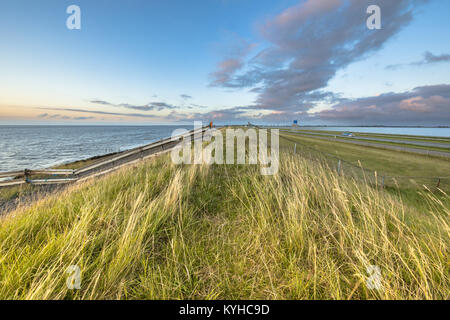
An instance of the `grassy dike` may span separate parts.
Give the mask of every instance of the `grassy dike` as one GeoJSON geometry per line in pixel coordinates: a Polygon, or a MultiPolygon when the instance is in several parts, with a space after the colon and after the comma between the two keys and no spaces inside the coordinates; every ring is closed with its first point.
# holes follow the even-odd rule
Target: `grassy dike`
{"type": "Polygon", "coordinates": [[[427,209],[417,209],[389,193],[338,175],[320,163],[282,152],[279,174],[261,177],[259,167],[246,165],[174,165],[166,155],[83,184],[71,186],[62,193],[43,198],[31,207],[19,209],[0,219],[0,299],[297,299],[449,299],[449,208],[431,193],[422,194],[427,209]],[[70,290],[66,288],[67,267],[78,264],[82,272],[81,290],[70,290]],[[378,265],[382,273],[382,290],[369,290],[366,284],[368,265],[378,265]]]}

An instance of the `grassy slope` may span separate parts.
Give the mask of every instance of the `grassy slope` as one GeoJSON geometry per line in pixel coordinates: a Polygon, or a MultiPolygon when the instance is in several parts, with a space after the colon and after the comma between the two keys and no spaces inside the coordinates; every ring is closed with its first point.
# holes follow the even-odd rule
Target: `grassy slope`
{"type": "Polygon", "coordinates": [[[419,212],[403,204],[391,195],[337,176],[309,161],[283,155],[280,173],[273,177],[262,177],[255,166],[174,166],[167,157],[149,161],[136,168],[128,168],[96,181],[69,188],[63,196],[52,196],[27,209],[16,212],[0,221],[0,299],[113,299],[218,298],[355,299],[377,298],[396,299],[429,298],[448,299],[449,280],[448,249],[448,209],[430,195],[425,195],[429,205],[429,210],[419,212]],[[365,283],[367,265],[380,265],[384,278],[382,291],[367,290],[365,283]],[[67,266],[78,264],[82,271],[82,290],[70,292],[65,285],[67,266]]]}
{"type": "MultiPolygon", "coordinates": [[[[407,135],[385,134],[366,133],[356,132],[351,132],[356,136],[368,137],[377,138],[391,139],[400,140],[411,141],[430,142],[434,142],[450,144],[450,137],[433,137],[421,136],[407,135]]],[[[344,131],[338,131],[316,130],[292,129],[288,129],[284,131],[294,131],[306,133],[327,133],[340,136],[344,131]]]]}
{"type": "MultiPolygon", "coordinates": [[[[381,184],[381,176],[391,176],[384,181],[387,190],[393,194],[401,196],[403,200],[414,206],[420,210],[424,209],[422,198],[417,196],[419,190],[424,190],[424,186],[435,193],[436,196],[447,205],[450,206],[450,202],[447,197],[441,197],[440,193],[437,189],[437,180],[435,177],[450,177],[450,161],[444,158],[427,156],[389,150],[380,149],[348,144],[342,142],[328,141],[286,133],[281,134],[291,140],[281,138],[280,142],[281,146],[290,148],[292,153],[294,141],[298,142],[297,149],[297,153],[306,155],[311,158],[325,158],[331,167],[336,168],[337,164],[336,157],[349,162],[357,166],[361,165],[372,178],[375,171],[378,176],[378,183],[381,184]],[[399,178],[399,176],[416,177],[426,177],[424,178],[399,178]]],[[[347,175],[351,174],[356,175],[362,180],[361,172],[343,162],[343,170],[347,175]]],[[[440,188],[450,194],[450,179],[441,179],[440,188]]]]}
{"type": "Polygon", "coordinates": [[[399,143],[400,142],[382,141],[374,140],[370,139],[366,140],[359,140],[354,138],[337,136],[335,138],[331,136],[320,136],[313,134],[302,132],[287,132],[285,133],[290,133],[291,135],[295,135],[306,136],[312,138],[320,139],[324,140],[327,139],[331,139],[337,142],[344,142],[351,143],[354,141],[364,143],[369,143],[377,145],[377,144],[383,146],[383,145],[392,146],[402,147],[416,149],[435,151],[445,152],[449,152],[449,148],[438,147],[432,146],[423,146],[411,144],[407,141],[399,143]]]}
{"type": "MultiPolygon", "coordinates": [[[[283,135],[299,142],[298,150],[301,150],[301,144],[318,151],[332,154],[337,157],[355,164],[359,161],[365,169],[376,171],[380,174],[395,176],[443,177],[450,176],[450,160],[437,157],[431,157],[424,155],[418,155],[409,153],[366,147],[368,146],[351,145],[344,142],[332,141],[328,141],[291,134],[283,133],[283,135]]],[[[293,142],[283,141],[283,143],[292,146],[293,142]]],[[[308,148],[307,152],[311,151],[308,148]]]]}

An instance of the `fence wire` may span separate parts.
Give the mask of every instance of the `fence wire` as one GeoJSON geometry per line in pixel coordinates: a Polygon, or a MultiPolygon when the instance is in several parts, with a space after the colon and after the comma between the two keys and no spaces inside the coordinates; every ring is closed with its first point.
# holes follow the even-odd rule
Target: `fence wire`
{"type": "Polygon", "coordinates": [[[292,139],[280,134],[280,138],[284,139],[293,144],[294,148],[286,148],[288,152],[294,153],[315,162],[320,161],[330,167],[335,169],[339,173],[359,180],[363,180],[374,185],[389,188],[389,187],[396,188],[400,187],[405,188],[417,189],[422,188],[438,188],[444,190],[450,190],[450,177],[446,176],[437,177],[423,176],[396,176],[379,171],[371,170],[364,168],[360,162],[351,162],[338,157],[334,154],[318,150],[302,143],[297,140],[292,139]]]}

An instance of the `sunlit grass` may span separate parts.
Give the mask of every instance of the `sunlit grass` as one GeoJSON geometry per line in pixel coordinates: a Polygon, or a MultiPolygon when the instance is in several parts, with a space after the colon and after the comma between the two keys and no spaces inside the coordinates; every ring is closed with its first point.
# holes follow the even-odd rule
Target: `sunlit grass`
{"type": "Polygon", "coordinates": [[[422,194],[428,209],[419,211],[386,192],[338,175],[332,170],[317,163],[282,153],[279,175],[264,177],[256,166],[215,165],[211,166],[175,166],[167,155],[132,168],[126,168],[106,177],[71,187],[61,195],[50,196],[27,209],[20,209],[3,218],[0,223],[0,299],[267,299],[449,299],[448,226],[449,208],[431,194],[422,194]],[[378,265],[382,273],[382,290],[369,290],[366,285],[368,265],[378,265]],[[67,267],[78,264],[82,272],[81,290],[70,290],[66,287],[67,267]]]}

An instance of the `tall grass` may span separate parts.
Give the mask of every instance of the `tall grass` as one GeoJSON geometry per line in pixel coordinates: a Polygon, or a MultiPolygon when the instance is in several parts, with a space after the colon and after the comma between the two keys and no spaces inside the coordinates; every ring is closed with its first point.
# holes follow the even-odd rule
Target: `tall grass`
{"type": "Polygon", "coordinates": [[[301,158],[282,154],[279,174],[272,177],[261,176],[256,166],[175,166],[167,156],[149,161],[135,168],[127,168],[107,177],[72,187],[61,195],[49,197],[26,209],[20,209],[0,220],[0,299],[301,299],[449,299],[449,208],[431,194],[424,194],[428,210],[419,211],[403,203],[395,196],[340,176],[327,168],[301,158]],[[67,267],[78,264],[82,272],[81,290],[69,290],[66,285],[67,267]],[[381,269],[381,290],[369,290],[367,268],[372,264],[381,269]]]}

